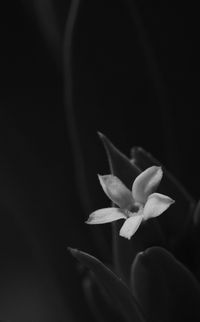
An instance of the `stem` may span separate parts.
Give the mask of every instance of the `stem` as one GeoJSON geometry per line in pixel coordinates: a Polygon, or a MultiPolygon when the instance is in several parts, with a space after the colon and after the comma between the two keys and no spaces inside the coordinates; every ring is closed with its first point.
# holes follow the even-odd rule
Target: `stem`
{"type": "Polygon", "coordinates": [[[73,107],[73,90],[72,67],[72,57],[73,41],[74,29],[80,5],[80,0],[72,0],[71,5],[69,12],[65,29],[64,48],[64,73],[65,89],[64,87],[66,120],[69,133],[74,160],[75,166],[75,173],[77,188],[81,200],[85,210],[87,212],[91,211],[91,203],[89,195],[85,173],[84,161],[83,158],[81,148],[73,107]]]}

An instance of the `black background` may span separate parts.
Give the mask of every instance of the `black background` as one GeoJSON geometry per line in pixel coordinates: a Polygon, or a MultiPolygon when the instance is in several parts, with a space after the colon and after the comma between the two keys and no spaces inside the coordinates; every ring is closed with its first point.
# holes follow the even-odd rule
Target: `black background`
{"type": "MultiPolygon", "coordinates": [[[[186,5],[171,1],[135,2],[132,8],[132,1],[81,1],[73,37],[72,59],[73,97],[73,118],[64,102],[65,89],[63,60],[66,23],[70,5],[69,1],[20,1],[2,2],[0,12],[0,210],[0,318],[15,321],[83,321],[83,317],[92,319],[84,299],[81,286],[81,273],[77,274],[76,263],[66,251],[67,245],[91,252],[109,262],[110,248],[103,250],[102,227],[88,227],[83,223],[90,211],[107,203],[98,184],[96,173],[105,173],[109,171],[104,151],[96,133],[98,129],[104,133],[127,155],[132,145],[139,145],[149,151],[172,171],[198,200],[199,194],[199,91],[198,12],[192,3],[186,5]],[[74,158],[74,143],[77,139],[80,144],[78,164],[74,158]],[[85,181],[77,180],[77,173],[83,165],[85,181]],[[86,207],[80,197],[83,193],[90,196],[86,207]],[[71,133],[71,123],[75,124],[75,132],[71,133]]],[[[109,227],[104,230],[109,242],[109,227]]]]}

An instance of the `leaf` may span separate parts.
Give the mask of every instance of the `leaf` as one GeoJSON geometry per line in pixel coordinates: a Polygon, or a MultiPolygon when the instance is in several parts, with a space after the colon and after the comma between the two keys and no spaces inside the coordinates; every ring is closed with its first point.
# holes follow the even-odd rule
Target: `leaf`
{"type": "MultiPolygon", "coordinates": [[[[88,174],[87,167],[87,163],[84,154],[84,150],[82,146],[81,137],[79,134],[79,128],[77,124],[76,114],[75,110],[76,106],[74,98],[73,63],[73,47],[75,39],[75,30],[78,23],[81,1],[79,0],[74,0],[70,2],[70,6],[64,34],[63,51],[64,77],[65,82],[64,86],[65,102],[65,109],[67,125],[67,128],[69,132],[69,139],[71,144],[72,152],[73,163],[75,172],[74,180],[77,187],[77,191],[79,195],[81,203],[85,211],[85,219],[87,218],[89,213],[94,209],[94,199],[95,194],[91,194],[90,185],[89,186],[90,180],[88,174]]],[[[102,247],[105,253],[106,248],[106,242],[101,230],[100,227],[95,227],[97,228],[92,229],[93,238],[95,245],[100,253],[102,252],[102,247]]],[[[91,164],[90,166],[90,172],[91,170],[91,164]]]]}
{"type": "Polygon", "coordinates": [[[106,292],[98,282],[95,277],[93,272],[89,271],[87,275],[85,277],[83,281],[83,288],[87,303],[95,319],[95,321],[100,322],[106,322],[115,321],[116,320],[120,322],[124,321],[124,317],[120,316],[119,312],[113,304],[113,303],[106,292]]]}
{"type": "Polygon", "coordinates": [[[159,247],[153,247],[148,249],[144,252],[137,255],[132,265],[131,278],[131,282],[133,293],[137,300],[140,304],[144,311],[148,321],[161,322],[177,322],[190,321],[192,316],[192,321],[200,321],[200,312],[199,308],[200,298],[200,285],[190,271],[174,258],[174,256],[164,249],[159,247]]]}
{"type": "Polygon", "coordinates": [[[164,175],[158,190],[159,191],[171,197],[176,201],[174,205],[168,209],[166,214],[157,218],[163,230],[173,244],[178,240],[182,238],[191,223],[192,219],[192,213],[194,209],[195,202],[191,195],[187,191],[174,175],[167,170],[165,168],[162,164],[149,153],[140,147],[134,147],[131,151],[131,162],[135,165],[139,167],[143,170],[153,165],[161,165],[163,169],[164,175]]]}
{"type": "MultiPolygon", "coordinates": [[[[119,231],[121,227],[121,222],[116,222],[112,224],[113,230],[113,256],[114,266],[117,273],[120,276],[129,284],[130,270],[131,265],[135,256],[138,252],[146,249],[147,247],[155,245],[160,245],[164,246],[165,244],[162,233],[158,224],[157,220],[151,220],[145,224],[140,226],[141,227],[132,238],[130,241],[124,238],[119,236],[119,231]]],[[[106,151],[109,162],[110,168],[112,173],[122,180],[129,189],[131,189],[134,179],[139,175],[141,171],[138,166],[130,162],[130,160],[112,144],[110,140],[103,134],[99,133],[100,138],[102,141],[106,151]]]]}
{"type": "Polygon", "coordinates": [[[195,210],[194,208],[193,219],[195,226],[199,226],[200,220],[200,200],[199,200],[196,205],[195,210]]]}
{"type": "Polygon", "coordinates": [[[145,322],[143,315],[140,308],[136,302],[130,291],[122,281],[108,268],[100,261],[94,257],[88,254],[81,251],[75,249],[69,248],[69,249],[73,256],[92,271],[95,275],[98,281],[105,289],[108,294],[109,294],[110,298],[114,300],[121,313],[123,314],[127,321],[141,322],[145,322]]]}
{"type": "MultiPolygon", "coordinates": [[[[189,253],[189,257],[190,263],[191,261],[193,265],[191,266],[195,268],[195,273],[199,281],[200,279],[200,237],[199,239],[200,233],[200,200],[199,200],[194,211],[193,216],[194,229],[190,232],[190,236],[189,233],[184,240],[185,244],[182,246],[186,248],[188,255],[189,253]],[[188,240],[190,240],[189,247],[188,246],[188,240]]],[[[180,246],[180,251],[181,249],[181,244],[180,246]]]]}

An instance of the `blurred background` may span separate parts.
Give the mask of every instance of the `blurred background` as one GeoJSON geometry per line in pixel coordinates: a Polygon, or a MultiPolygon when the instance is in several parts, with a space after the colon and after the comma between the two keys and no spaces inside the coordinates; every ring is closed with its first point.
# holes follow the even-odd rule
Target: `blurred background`
{"type": "Polygon", "coordinates": [[[104,133],[128,156],[132,146],[141,146],[150,152],[178,177],[195,198],[199,198],[200,157],[198,149],[199,143],[199,126],[198,63],[199,57],[197,37],[198,23],[196,4],[190,6],[171,1],[158,1],[108,0],[104,1],[78,0],[18,0],[1,3],[0,15],[0,212],[0,320],[22,322],[80,321],[93,319],[85,299],[82,286],[83,269],[73,260],[67,250],[67,246],[76,247],[89,252],[109,263],[110,257],[110,227],[89,227],[84,224],[89,212],[108,203],[99,186],[96,174],[109,172],[105,153],[97,135],[97,130],[104,133]]]}

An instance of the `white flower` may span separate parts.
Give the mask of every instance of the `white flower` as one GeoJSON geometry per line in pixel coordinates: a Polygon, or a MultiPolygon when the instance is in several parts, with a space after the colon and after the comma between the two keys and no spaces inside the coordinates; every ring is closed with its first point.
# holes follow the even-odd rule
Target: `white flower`
{"type": "Polygon", "coordinates": [[[114,204],[120,208],[113,207],[96,210],[91,214],[86,222],[88,224],[102,224],[115,221],[121,219],[126,219],[120,230],[120,236],[130,239],[140,226],[141,222],[160,215],[175,201],[168,196],[154,192],[157,188],[162,178],[163,174],[161,167],[153,166],[148,168],[139,175],[138,175],[133,183],[131,191],[124,185],[120,179],[112,175],[99,176],[100,183],[104,191],[114,204]]]}

